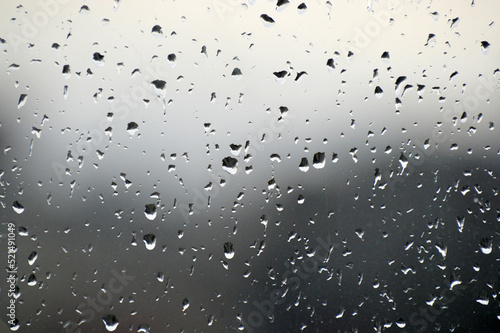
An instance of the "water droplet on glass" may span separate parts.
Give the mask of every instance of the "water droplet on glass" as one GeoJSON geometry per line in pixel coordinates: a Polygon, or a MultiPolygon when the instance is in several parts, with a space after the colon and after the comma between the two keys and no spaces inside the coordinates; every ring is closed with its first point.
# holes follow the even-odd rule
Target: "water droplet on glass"
{"type": "Polygon", "coordinates": [[[27,96],[29,95],[26,94],[21,94],[18,102],[17,108],[19,109],[25,105],[27,100],[27,96]]]}
{"type": "Polygon", "coordinates": [[[15,201],[14,202],[12,206],[13,210],[18,214],[19,214],[23,213],[25,209],[23,205],[21,205],[17,200],[15,201]]]}
{"type": "Polygon", "coordinates": [[[402,152],[400,155],[399,162],[401,166],[401,170],[399,174],[400,175],[402,175],[408,164],[408,160],[404,155],[402,152]]]}
{"type": "Polygon", "coordinates": [[[154,88],[161,92],[162,94],[166,87],[166,81],[162,80],[155,80],[151,82],[153,84],[154,88]]]}
{"type": "Polygon", "coordinates": [[[299,170],[303,172],[307,172],[309,170],[309,166],[308,159],[305,157],[303,157],[299,165],[299,170]]]}
{"type": "Polygon", "coordinates": [[[109,315],[102,317],[103,322],[107,331],[115,331],[119,324],[119,323],[115,315],[109,315]]]}
{"type": "Polygon", "coordinates": [[[10,322],[10,327],[9,327],[11,331],[16,331],[20,328],[20,324],[18,320],[16,319],[14,320],[12,321],[14,322],[10,322]]]}
{"type": "Polygon", "coordinates": [[[155,25],[152,29],[152,34],[159,34],[159,35],[163,34],[162,29],[160,25],[155,25]]]}
{"type": "Polygon", "coordinates": [[[127,130],[130,135],[135,135],[133,134],[137,133],[139,127],[137,123],[133,122],[129,122],[127,125],[127,130]]]}
{"type": "Polygon", "coordinates": [[[485,291],[481,292],[479,296],[476,300],[479,304],[486,306],[489,304],[489,298],[485,291]]]}
{"type": "Polygon", "coordinates": [[[238,162],[236,159],[229,156],[222,160],[222,169],[231,174],[236,174],[237,170],[237,166],[238,162]]]}
{"type": "Polygon", "coordinates": [[[167,59],[170,65],[174,65],[176,60],[176,56],[173,52],[171,55],[170,53],[167,57],[167,59]]]}
{"type": "Polygon", "coordinates": [[[233,244],[230,242],[225,242],[223,248],[225,257],[227,258],[225,259],[231,259],[233,258],[235,253],[234,251],[233,244]]]}
{"type": "Polygon", "coordinates": [[[148,250],[152,250],[155,248],[156,244],[156,236],[153,234],[146,234],[145,236],[144,234],[143,240],[145,244],[146,249],[148,250]]]}
{"type": "Polygon", "coordinates": [[[313,159],[313,167],[317,169],[322,169],[325,165],[325,153],[323,152],[318,152],[314,154],[313,159]]]}
{"type": "Polygon", "coordinates": [[[35,286],[37,283],[38,282],[36,277],[35,274],[30,274],[30,276],[28,278],[27,282],[28,286],[35,286]]]}
{"type": "Polygon", "coordinates": [[[38,255],[36,251],[32,251],[30,255],[28,257],[28,261],[29,265],[33,265],[37,259],[38,257],[38,255]]]}
{"type": "Polygon", "coordinates": [[[398,328],[402,328],[406,327],[406,323],[405,323],[404,319],[401,318],[395,322],[398,327],[398,328]]]}
{"type": "Polygon", "coordinates": [[[335,69],[334,60],[335,59],[331,58],[327,60],[327,64],[326,64],[329,68],[330,71],[334,69],[335,69]]]}
{"type": "Polygon", "coordinates": [[[443,259],[446,259],[447,251],[447,247],[441,242],[439,242],[435,244],[436,249],[438,250],[441,255],[442,255],[443,259]]]}
{"type": "Polygon", "coordinates": [[[182,310],[183,312],[187,310],[188,309],[190,305],[188,300],[189,299],[185,298],[184,299],[182,302],[182,310]]]}
{"type": "Polygon", "coordinates": [[[241,78],[242,74],[241,70],[238,68],[234,68],[231,75],[232,77],[237,79],[241,78]]]}
{"type": "Polygon", "coordinates": [[[93,55],[93,59],[95,64],[101,66],[104,64],[104,55],[101,54],[97,52],[96,51],[93,55]]]}
{"type": "Polygon", "coordinates": [[[483,53],[486,53],[487,52],[490,45],[491,44],[487,41],[481,41],[481,46],[483,53]]]}
{"type": "Polygon", "coordinates": [[[67,79],[68,78],[70,77],[71,73],[70,65],[64,65],[63,68],[63,72],[62,70],[63,77],[67,79]]]}
{"type": "Polygon", "coordinates": [[[483,254],[490,254],[492,251],[492,245],[493,247],[492,239],[488,238],[482,238],[480,242],[480,247],[483,254]]]}
{"type": "Polygon", "coordinates": [[[144,324],[140,324],[138,327],[137,332],[140,333],[150,333],[150,325],[144,324]]]}
{"type": "Polygon", "coordinates": [[[144,213],[147,219],[148,218],[150,220],[154,220],[156,217],[157,213],[156,209],[156,205],[154,204],[146,204],[144,213]]]}
{"type": "Polygon", "coordinates": [[[271,17],[266,14],[262,14],[260,17],[268,26],[274,24],[272,23],[276,23],[275,22],[271,17]]]}

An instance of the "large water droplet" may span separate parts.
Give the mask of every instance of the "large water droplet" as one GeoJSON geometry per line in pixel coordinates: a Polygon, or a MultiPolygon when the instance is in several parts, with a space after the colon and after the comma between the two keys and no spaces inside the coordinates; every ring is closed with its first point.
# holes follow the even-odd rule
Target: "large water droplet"
{"type": "Polygon", "coordinates": [[[148,218],[149,220],[153,220],[155,219],[157,214],[156,209],[156,205],[154,204],[146,204],[144,213],[147,219],[148,218]]]}
{"type": "Polygon", "coordinates": [[[325,153],[323,152],[318,152],[314,154],[313,159],[313,167],[317,169],[320,169],[324,167],[325,165],[325,153]]]}
{"type": "Polygon", "coordinates": [[[171,55],[170,53],[167,57],[167,59],[170,65],[173,66],[175,65],[176,57],[176,56],[173,52],[171,55]]]}
{"type": "Polygon", "coordinates": [[[161,94],[166,88],[166,81],[157,79],[151,82],[157,91],[158,90],[161,94]]]}
{"type": "Polygon", "coordinates": [[[139,127],[137,123],[133,122],[129,122],[127,125],[127,130],[130,135],[134,135],[138,130],[139,127]]]}
{"type": "Polygon", "coordinates": [[[95,64],[101,66],[104,64],[104,55],[101,54],[97,52],[96,51],[93,55],[93,59],[95,64]]]}
{"type": "Polygon", "coordinates": [[[37,283],[38,282],[36,277],[35,274],[31,274],[28,278],[27,282],[28,286],[35,286],[37,283]]]}
{"type": "Polygon", "coordinates": [[[10,322],[10,330],[13,331],[17,331],[20,327],[19,321],[16,319],[12,322],[10,322]]]}
{"type": "Polygon", "coordinates": [[[107,331],[115,331],[119,323],[117,319],[114,315],[109,315],[102,317],[102,319],[105,325],[105,327],[107,331]]]}
{"type": "Polygon", "coordinates": [[[493,244],[492,243],[492,239],[487,238],[483,238],[482,240],[481,238],[480,245],[481,251],[485,254],[489,254],[492,252],[492,248],[493,244]]]}
{"type": "Polygon", "coordinates": [[[237,166],[238,162],[236,159],[229,156],[222,160],[222,169],[231,174],[235,174],[237,171],[237,166]]]}
{"type": "Polygon", "coordinates": [[[156,34],[160,35],[163,34],[162,29],[160,25],[155,25],[152,29],[152,34],[156,34]]]}
{"type": "Polygon", "coordinates": [[[305,172],[307,172],[309,170],[309,166],[308,159],[305,157],[304,156],[301,160],[301,161],[299,165],[299,170],[305,172]]]}
{"type": "Polygon", "coordinates": [[[230,242],[226,242],[223,247],[224,249],[224,254],[227,259],[231,259],[233,258],[235,253],[234,251],[233,244],[230,242]]]}
{"type": "Polygon", "coordinates": [[[25,209],[23,205],[21,205],[17,200],[15,201],[14,202],[12,206],[13,210],[18,214],[19,214],[23,213],[25,209]]]}
{"type": "Polygon", "coordinates": [[[153,234],[145,234],[143,238],[144,244],[145,242],[146,249],[151,250],[152,250],[155,248],[156,244],[156,236],[153,234]]]}
{"type": "Polygon", "coordinates": [[[234,68],[231,75],[232,77],[238,79],[242,77],[242,73],[240,69],[238,68],[234,68]]]}

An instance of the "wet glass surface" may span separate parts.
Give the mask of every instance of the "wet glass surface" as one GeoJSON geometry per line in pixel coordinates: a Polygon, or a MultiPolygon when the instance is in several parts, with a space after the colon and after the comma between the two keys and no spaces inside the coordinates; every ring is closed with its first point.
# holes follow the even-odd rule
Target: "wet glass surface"
{"type": "Polygon", "coordinates": [[[37,332],[494,332],[500,331],[499,291],[500,185],[500,59],[498,17],[500,5],[497,1],[259,1],[211,0],[191,2],[167,1],[91,1],[45,0],[0,3],[0,55],[1,65],[0,147],[1,259],[7,268],[0,283],[2,309],[14,300],[16,321],[3,309],[0,331],[37,332]],[[15,225],[16,288],[9,293],[8,241],[10,224],[15,225]]]}

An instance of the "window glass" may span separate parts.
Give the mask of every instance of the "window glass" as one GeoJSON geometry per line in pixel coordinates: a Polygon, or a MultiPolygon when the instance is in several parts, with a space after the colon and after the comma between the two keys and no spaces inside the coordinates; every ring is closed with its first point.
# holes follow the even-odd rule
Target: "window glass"
{"type": "Polygon", "coordinates": [[[500,153],[500,94],[499,3],[493,0],[429,1],[376,0],[360,1],[225,0],[179,1],[96,1],[42,0],[0,3],[0,59],[0,149],[1,257],[6,268],[1,278],[2,331],[39,332],[491,332],[500,331],[499,293],[500,153]]]}

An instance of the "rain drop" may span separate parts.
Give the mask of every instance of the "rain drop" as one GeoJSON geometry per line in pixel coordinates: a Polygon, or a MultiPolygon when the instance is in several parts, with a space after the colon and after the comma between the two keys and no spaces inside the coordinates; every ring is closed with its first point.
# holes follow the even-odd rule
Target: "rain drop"
{"type": "Polygon", "coordinates": [[[144,213],[147,219],[152,220],[154,220],[155,219],[157,214],[156,209],[156,205],[154,204],[146,204],[144,213]]]}
{"type": "Polygon", "coordinates": [[[238,162],[236,159],[229,156],[222,160],[222,168],[227,172],[234,175],[237,171],[237,166],[238,162]]]}
{"type": "Polygon", "coordinates": [[[143,240],[145,244],[147,250],[152,250],[155,248],[156,244],[156,236],[153,234],[146,234],[145,236],[144,234],[143,240]]]}
{"type": "Polygon", "coordinates": [[[309,166],[308,159],[305,157],[303,157],[299,165],[299,170],[303,172],[307,172],[309,170],[309,166]]]}
{"type": "Polygon", "coordinates": [[[103,317],[102,318],[103,322],[107,331],[115,331],[119,324],[119,323],[117,319],[114,315],[108,315],[103,317]]]}
{"type": "Polygon", "coordinates": [[[224,256],[225,254],[226,259],[231,259],[233,258],[235,253],[234,251],[233,244],[230,242],[226,242],[223,247],[224,251],[224,256]]]}
{"type": "Polygon", "coordinates": [[[19,214],[23,213],[25,209],[23,205],[21,205],[17,200],[15,201],[14,202],[12,206],[13,210],[18,214],[19,214]]]}

